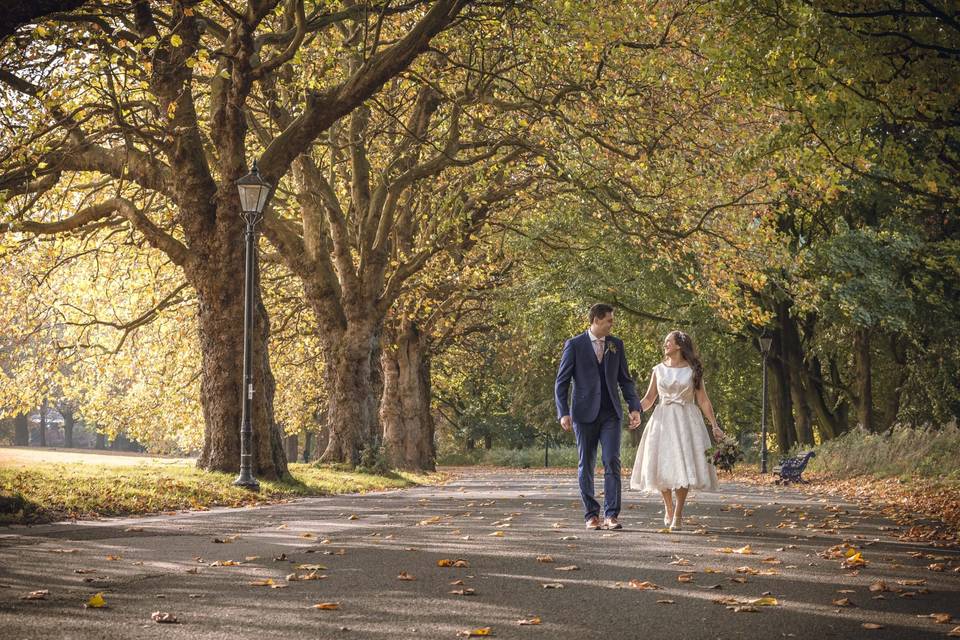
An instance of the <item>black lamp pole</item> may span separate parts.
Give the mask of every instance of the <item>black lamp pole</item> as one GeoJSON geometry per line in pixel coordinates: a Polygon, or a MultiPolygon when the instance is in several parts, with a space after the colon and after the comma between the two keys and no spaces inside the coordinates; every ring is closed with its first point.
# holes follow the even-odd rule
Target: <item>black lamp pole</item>
{"type": "Polygon", "coordinates": [[[252,334],[254,326],[253,309],[254,287],[254,275],[256,267],[256,224],[262,220],[262,212],[272,186],[260,178],[256,161],[254,161],[251,172],[236,182],[239,191],[241,203],[241,214],[246,224],[245,240],[246,250],[245,262],[243,382],[243,396],[240,432],[240,472],[234,484],[257,492],[261,488],[252,471],[252,434],[251,413],[254,390],[251,362],[252,334]]]}
{"type": "Polygon", "coordinates": [[[761,446],[760,455],[761,473],[767,473],[767,379],[768,374],[767,369],[767,360],[772,343],[772,338],[767,335],[765,331],[759,339],[762,356],[762,402],[761,425],[761,446]]]}

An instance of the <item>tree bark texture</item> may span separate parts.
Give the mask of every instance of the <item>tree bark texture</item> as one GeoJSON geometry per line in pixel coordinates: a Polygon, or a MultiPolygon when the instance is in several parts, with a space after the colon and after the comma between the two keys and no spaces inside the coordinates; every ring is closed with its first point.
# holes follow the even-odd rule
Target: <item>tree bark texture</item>
{"type": "Polygon", "coordinates": [[[389,346],[385,348],[381,359],[383,371],[383,393],[380,410],[387,456],[392,467],[410,470],[435,470],[434,424],[431,411],[430,366],[422,335],[412,322],[404,322],[389,346]]]}

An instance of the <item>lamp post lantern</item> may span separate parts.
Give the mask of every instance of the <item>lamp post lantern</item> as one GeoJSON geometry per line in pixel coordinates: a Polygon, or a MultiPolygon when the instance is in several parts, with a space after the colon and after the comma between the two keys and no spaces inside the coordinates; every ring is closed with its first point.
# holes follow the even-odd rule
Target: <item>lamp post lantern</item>
{"type": "Polygon", "coordinates": [[[243,394],[240,433],[240,472],[234,484],[257,492],[261,488],[252,471],[252,436],[251,413],[254,390],[251,361],[251,343],[254,320],[253,316],[254,276],[256,265],[256,224],[262,220],[262,212],[272,188],[270,184],[261,179],[255,160],[250,173],[236,181],[241,204],[241,215],[246,224],[245,241],[246,248],[245,265],[243,375],[243,394]]]}
{"type": "Polygon", "coordinates": [[[761,473],[767,473],[767,426],[766,422],[767,414],[767,360],[772,343],[772,338],[767,335],[765,330],[759,339],[762,356],[762,397],[761,430],[760,455],[761,473]]]}

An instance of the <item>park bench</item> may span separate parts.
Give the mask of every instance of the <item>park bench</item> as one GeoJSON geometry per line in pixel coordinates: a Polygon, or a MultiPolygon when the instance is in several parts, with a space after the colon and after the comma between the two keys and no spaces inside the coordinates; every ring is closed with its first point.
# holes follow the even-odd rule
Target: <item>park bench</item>
{"type": "Polygon", "coordinates": [[[774,467],[773,472],[779,476],[775,483],[779,484],[786,484],[793,482],[806,483],[807,481],[802,479],[802,474],[810,459],[815,456],[815,451],[810,451],[793,457],[785,458],[781,458],[778,465],[774,467]]]}

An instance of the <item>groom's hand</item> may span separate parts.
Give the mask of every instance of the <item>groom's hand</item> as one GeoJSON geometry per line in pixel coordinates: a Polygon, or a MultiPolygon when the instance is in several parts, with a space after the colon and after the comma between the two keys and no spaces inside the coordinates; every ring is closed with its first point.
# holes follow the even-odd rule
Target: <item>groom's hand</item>
{"type": "Polygon", "coordinates": [[[637,428],[641,425],[642,419],[640,411],[631,411],[629,415],[630,416],[629,429],[633,430],[637,428]]]}
{"type": "Polygon", "coordinates": [[[566,415],[561,418],[560,422],[561,426],[564,431],[572,431],[572,419],[570,415],[566,415]]]}

